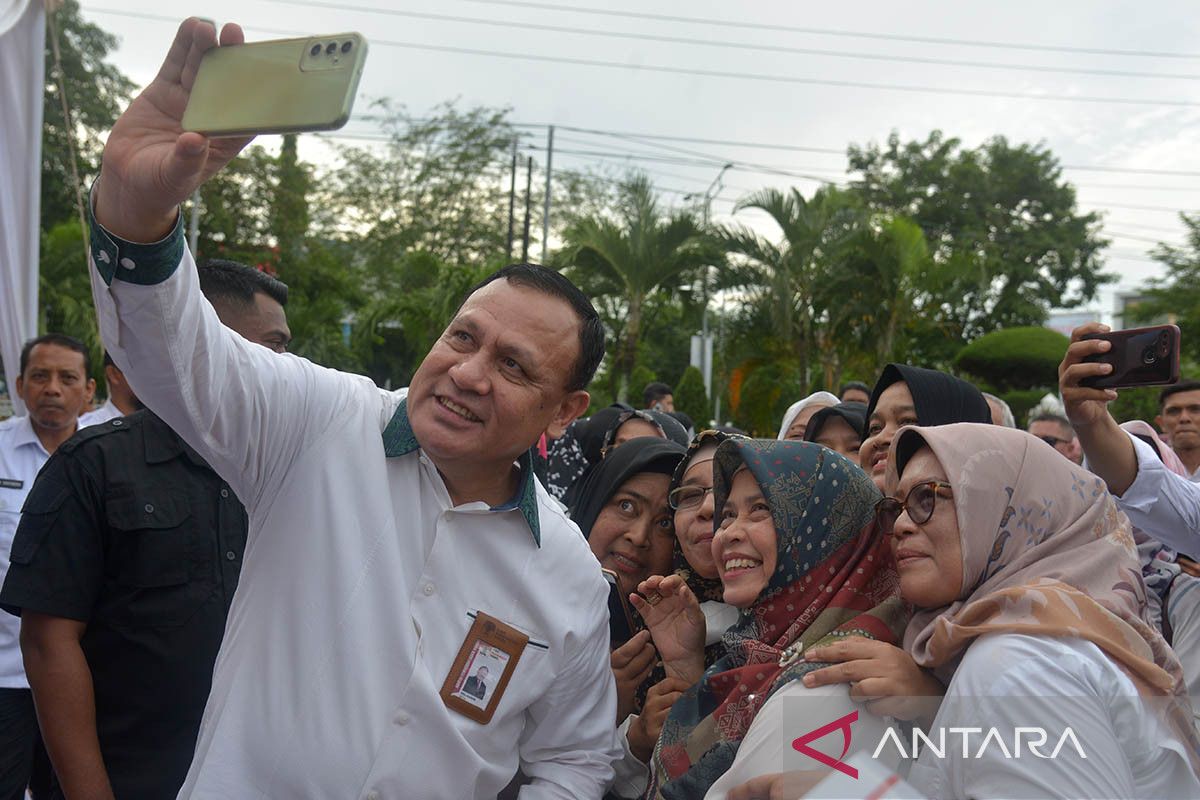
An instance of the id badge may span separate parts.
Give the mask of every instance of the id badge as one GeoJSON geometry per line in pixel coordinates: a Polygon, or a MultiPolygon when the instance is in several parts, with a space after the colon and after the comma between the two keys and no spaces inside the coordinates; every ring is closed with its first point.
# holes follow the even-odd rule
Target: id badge
{"type": "Polygon", "coordinates": [[[529,641],[527,635],[480,611],[453,663],[440,694],[446,706],[471,719],[483,724],[489,723],[529,641]]]}

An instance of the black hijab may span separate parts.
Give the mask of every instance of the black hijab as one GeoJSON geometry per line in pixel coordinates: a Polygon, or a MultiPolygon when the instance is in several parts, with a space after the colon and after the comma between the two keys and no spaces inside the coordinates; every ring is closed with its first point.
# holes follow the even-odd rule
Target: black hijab
{"type": "Polygon", "coordinates": [[[811,418],[806,429],[804,441],[815,442],[823,426],[831,419],[835,417],[840,417],[855,431],[861,433],[866,429],[867,405],[856,402],[844,402],[835,406],[824,408],[819,411],[811,418]]]}
{"type": "Polygon", "coordinates": [[[686,451],[683,446],[671,440],[654,437],[639,437],[626,442],[612,451],[591,470],[580,488],[577,501],[569,510],[569,515],[587,538],[601,511],[621,486],[637,474],[646,473],[672,475],[686,451]]]}
{"type": "MultiPolygon", "coordinates": [[[[919,425],[927,427],[958,423],[991,423],[990,408],[982,394],[975,386],[961,379],[940,371],[913,366],[890,363],[884,369],[874,388],[864,417],[868,423],[882,392],[895,383],[902,381],[906,383],[913,398],[914,406],[919,425]]],[[[867,426],[864,422],[863,433],[865,439],[867,426]]]]}

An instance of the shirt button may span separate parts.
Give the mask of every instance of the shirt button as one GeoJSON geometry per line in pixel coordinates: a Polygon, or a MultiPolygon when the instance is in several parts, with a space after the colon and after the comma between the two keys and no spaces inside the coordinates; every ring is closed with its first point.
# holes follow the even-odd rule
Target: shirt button
{"type": "Polygon", "coordinates": [[[423,586],[422,592],[427,596],[432,596],[435,592],[435,587],[432,583],[428,583],[423,586]]]}
{"type": "Polygon", "coordinates": [[[225,553],[225,557],[230,561],[235,561],[237,557],[236,552],[230,550],[225,553]]]}
{"type": "Polygon", "coordinates": [[[146,504],[144,507],[144,511],[148,514],[153,513],[155,507],[151,504],[146,504]]]}
{"type": "Polygon", "coordinates": [[[228,498],[229,494],[229,490],[225,488],[222,488],[220,492],[220,496],[223,498],[228,498]]]}
{"type": "Polygon", "coordinates": [[[410,720],[408,713],[400,712],[395,716],[394,721],[396,725],[400,726],[404,726],[408,724],[410,720]]]}
{"type": "Polygon", "coordinates": [[[366,794],[366,800],[380,800],[380,794],[375,791],[371,791],[366,794]]]}

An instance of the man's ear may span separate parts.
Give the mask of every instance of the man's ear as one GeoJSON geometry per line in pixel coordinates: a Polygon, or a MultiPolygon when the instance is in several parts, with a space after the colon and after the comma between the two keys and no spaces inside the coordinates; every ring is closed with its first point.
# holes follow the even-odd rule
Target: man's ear
{"type": "Polygon", "coordinates": [[[554,439],[561,437],[569,424],[586,412],[590,404],[590,394],[584,390],[577,390],[566,395],[559,407],[557,413],[551,423],[547,426],[546,433],[549,438],[554,439]]]}
{"type": "Polygon", "coordinates": [[[23,376],[18,375],[15,381],[15,387],[17,395],[23,398],[23,376]]]}
{"type": "MultiPolygon", "coordinates": [[[[1161,414],[1155,416],[1154,420],[1155,424],[1160,431],[1165,431],[1164,420],[1163,416],[1161,414]]],[[[18,392],[20,392],[20,385],[18,382],[18,392]]]]}
{"type": "Polygon", "coordinates": [[[94,398],[96,387],[96,382],[93,378],[88,378],[86,386],[86,401],[89,405],[94,398]]]}

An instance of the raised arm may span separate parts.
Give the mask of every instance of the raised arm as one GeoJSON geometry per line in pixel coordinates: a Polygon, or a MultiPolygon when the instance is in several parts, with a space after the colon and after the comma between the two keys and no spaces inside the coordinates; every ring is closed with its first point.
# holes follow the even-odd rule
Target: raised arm
{"type": "MultiPolygon", "coordinates": [[[[189,18],[181,26],[158,75],[119,118],[106,142],[102,170],[92,193],[93,220],[91,242],[93,292],[103,341],[141,400],[202,454],[251,507],[286,475],[287,461],[338,417],[338,411],[355,392],[355,380],[245,341],[222,325],[199,290],[195,266],[183,240],[178,205],[239,152],[250,139],[213,139],[181,130],[181,120],[203,53],[217,45],[217,34],[210,24],[189,18]]],[[[221,45],[240,44],[243,32],[234,24],[221,31],[221,45]]]]}

